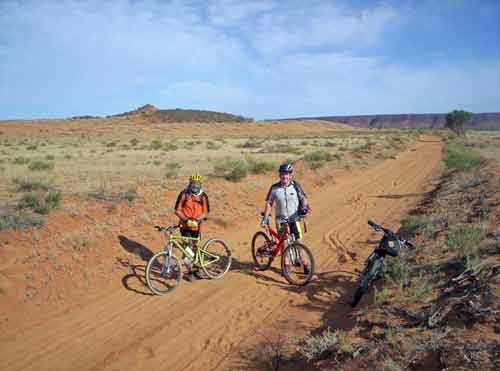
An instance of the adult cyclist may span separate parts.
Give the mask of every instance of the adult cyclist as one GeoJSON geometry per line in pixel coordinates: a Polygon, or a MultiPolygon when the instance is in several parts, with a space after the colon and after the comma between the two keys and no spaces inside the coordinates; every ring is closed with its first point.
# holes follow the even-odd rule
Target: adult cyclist
{"type": "MultiPolygon", "coordinates": [[[[286,224],[290,226],[290,231],[294,236],[296,240],[300,241],[303,235],[299,219],[300,216],[305,216],[309,211],[309,207],[306,194],[298,182],[293,179],[293,166],[288,163],[282,163],[279,168],[279,182],[273,184],[270,188],[266,196],[264,213],[261,224],[265,226],[269,225],[269,217],[274,203],[276,203],[275,214],[275,219],[279,234],[285,229],[286,224]]],[[[304,273],[309,274],[309,266],[304,266],[304,273]]]]}
{"type": "MultiPolygon", "coordinates": [[[[191,175],[187,187],[179,193],[178,197],[175,204],[175,215],[179,218],[180,232],[182,236],[186,237],[197,238],[201,238],[201,223],[207,216],[210,210],[209,200],[207,194],[203,191],[202,186],[203,177],[200,174],[196,173],[191,175]]],[[[190,282],[201,278],[198,270],[187,264],[188,270],[188,274],[187,278],[190,282]]],[[[192,246],[196,249],[196,243],[192,246]]]]}

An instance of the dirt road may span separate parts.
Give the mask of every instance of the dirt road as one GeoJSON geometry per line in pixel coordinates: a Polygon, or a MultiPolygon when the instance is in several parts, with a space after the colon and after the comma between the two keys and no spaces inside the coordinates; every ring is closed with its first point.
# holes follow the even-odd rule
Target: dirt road
{"type": "MultiPolygon", "coordinates": [[[[353,292],[355,283],[354,268],[359,267],[372,246],[370,242],[376,237],[365,222],[369,217],[384,225],[397,229],[402,216],[421,201],[440,165],[442,143],[424,138],[411,149],[367,169],[353,171],[336,178],[310,195],[310,201],[314,208],[312,216],[308,219],[309,231],[304,242],[311,247],[317,263],[317,277],[305,288],[288,286],[277,269],[261,272],[253,272],[248,243],[257,226],[253,220],[225,236],[232,248],[234,257],[232,269],[222,280],[185,283],[168,297],[141,295],[133,290],[124,290],[120,282],[83,305],[52,318],[28,329],[0,338],[0,369],[5,370],[199,370],[239,368],[259,368],[260,350],[267,339],[276,339],[279,333],[303,336],[319,326],[327,325],[348,330],[353,326],[355,317],[346,302],[353,292]]],[[[366,296],[360,305],[371,299],[366,296]]],[[[256,200],[262,199],[263,195],[257,195],[256,200]]]]}

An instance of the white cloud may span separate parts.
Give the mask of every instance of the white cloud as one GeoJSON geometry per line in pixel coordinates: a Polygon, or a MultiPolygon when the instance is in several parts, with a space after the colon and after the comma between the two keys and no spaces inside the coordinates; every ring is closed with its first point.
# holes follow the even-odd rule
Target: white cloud
{"type": "Polygon", "coordinates": [[[373,8],[357,12],[350,9],[338,6],[334,3],[312,2],[306,7],[295,7],[291,6],[274,13],[269,13],[261,17],[256,21],[255,30],[250,37],[255,48],[265,54],[272,54],[299,50],[303,48],[344,47],[349,47],[349,43],[362,44],[371,44],[379,41],[384,31],[390,27],[397,19],[397,12],[389,5],[382,3],[377,5],[373,8]]]}
{"type": "Polygon", "coordinates": [[[278,4],[276,2],[268,0],[252,1],[228,0],[215,0],[209,2],[207,6],[207,11],[210,22],[219,26],[238,26],[243,23],[250,22],[252,17],[275,8],[278,4]]]}

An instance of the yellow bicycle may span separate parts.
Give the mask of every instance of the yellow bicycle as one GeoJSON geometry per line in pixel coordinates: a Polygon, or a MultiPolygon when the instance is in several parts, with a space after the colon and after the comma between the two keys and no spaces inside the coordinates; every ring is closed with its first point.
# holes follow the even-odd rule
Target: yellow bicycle
{"type": "Polygon", "coordinates": [[[162,296],[168,294],[180,285],[182,277],[182,266],[181,261],[173,252],[174,247],[178,248],[184,255],[184,262],[189,265],[201,268],[206,275],[212,279],[216,279],[220,278],[229,270],[232,260],[231,251],[224,240],[217,238],[208,239],[202,247],[194,248],[194,244],[199,242],[201,238],[186,237],[172,234],[180,226],[174,225],[169,227],[155,226],[156,231],[165,233],[166,239],[164,250],[157,253],[150,258],[146,267],[145,277],[149,288],[154,293],[162,296]]]}

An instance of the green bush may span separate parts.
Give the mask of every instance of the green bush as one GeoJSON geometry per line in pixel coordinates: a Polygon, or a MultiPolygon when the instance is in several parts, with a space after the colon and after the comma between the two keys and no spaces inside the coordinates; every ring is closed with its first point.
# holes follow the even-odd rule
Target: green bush
{"type": "Polygon", "coordinates": [[[246,160],[248,168],[248,171],[251,173],[258,174],[267,172],[275,170],[279,167],[278,166],[275,162],[264,161],[248,157],[246,160]]]}
{"type": "Polygon", "coordinates": [[[38,146],[37,148],[37,145],[30,145],[25,148],[28,150],[37,150],[38,146]]]}
{"type": "Polygon", "coordinates": [[[450,230],[446,232],[445,237],[446,245],[452,249],[458,252],[460,257],[465,258],[477,254],[479,248],[479,244],[483,238],[483,233],[482,229],[475,225],[461,225],[450,230]]]}
{"type": "Polygon", "coordinates": [[[222,160],[217,162],[214,167],[215,175],[224,177],[226,179],[232,181],[238,181],[247,176],[248,172],[248,166],[245,161],[241,160],[235,160],[228,159],[222,160]]]}
{"type": "Polygon", "coordinates": [[[278,144],[276,145],[269,145],[262,149],[261,152],[264,153],[283,153],[300,154],[302,153],[301,149],[295,146],[288,144],[278,144]]]}
{"type": "Polygon", "coordinates": [[[304,159],[311,169],[316,169],[320,168],[324,166],[326,162],[332,161],[335,157],[334,155],[326,151],[318,150],[313,152],[312,152],[305,155],[304,159]]]}
{"type": "Polygon", "coordinates": [[[132,146],[136,146],[140,141],[136,138],[132,138],[130,141],[130,143],[132,146]]]}
{"type": "Polygon", "coordinates": [[[56,208],[59,207],[62,197],[61,193],[58,191],[52,190],[47,193],[45,197],[45,202],[51,210],[56,208]]]}
{"type": "Polygon", "coordinates": [[[45,159],[48,160],[54,160],[55,158],[55,156],[53,155],[48,154],[50,155],[46,155],[45,159]]]}
{"type": "Polygon", "coordinates": [[[31,160],[30,158],[22,157],[15,157],[12,163],[18,165],[23,165],[28,164],[31,160]]]}
{"type": "Polygon", "coordinates": [[[52,190],[43,195],[36,195],[32,192],[26,193],[23,196],[18,202],[16,208],[19,210],[31,209],[34,213],[39,214],[47,214],[53,209],[59,206],[61,199],[61,195],[59,191],[52,190]]]}
{"type": "Polygon", "coordinates": [[[262,140],[258,140],[254,138],[250,138],[250,139],[243,143],[239,144],[236,145],[237,148],[257,148],[261,147],[264,141],[262,140]]]}
{"type": "Polygon", "coordinates": [[[166,164],[166,168],[167,172],[166,171],[166,176],[170,178],[170,177],[174,177],[178,176],[179,171],[182,167],[182,165],[177,162],[170,162],[166,164]]]}
{"type": "Polygon", "coordinates": [[[342,330],[337,330],[332,333],[329,328],[319,335],[314,335],[306,337],[302,345],[298,347],[299,353],[309,361],[317,358],[324,353],[328,351],[339,356],[346,357],[350,357],[354,350],[349,338],[342,330]]]}
{"type": "Polygon", "coordinates": [[[461,172],[467,172],[473,169],[479,165],[480,161],[480,156],[476,153],[461,146],[448,146],[445,150],[444,162],[446,166],[449,170],[453,170],[461,172]]]}
{"type": "Polygon", "coordinates": [[[15,178],[12,180],[16,188],[14,189],[18,192],[29,192],[37,190],[44,190],[46,191],[52,188],[51,182],[45,180],[35,179],[26,177],[24,178],[15,178]]]}
{"type": "Polygon", "coordinates": [[[31,162],[30,162],[28,166],[29,170],[36,171],[51,170],[54,168],[54,164],[55,163],[41,160],[36,160],[31,162]]]}
{"type": "Polygon", "coordinates": [[[385,273],[384,271],[384,276],[388,277],[392,281],[398,284],[401,289],[407,287],[411,280],[411,273],[410,269],[408,265],[405,261],[398,259],[394,259],[389,262],[386,266],[385,273]]]}
{"type": "Polygon", "coordinates": [[[178,149],[178,146],[174,143],[164,143],[163,146],[162,150],[165,151],[174,151],[178,149]]]}
{"type": "Polygon", "coordinates": [[[154,150],[159,150],[161,149],[163,145],[160,139],[154,139],[151,143],[149,147],[149,149],[154,150]]]}
{"type": "Polygon", "coordinates": [[[138,195],[136,189],[134,188],[130,188],[128,191],[120,193],[119,196],[119,198],[131,202],[136,199],[138,195]]]}
{"type": "Polygon", "coordinates": [[[212,141],[208,141],[206,144],[206,148],[209,150],[217,150],[221,148],[222,146],[222,144],[216,143],[212,141]]]}
{"type": "Polygon", "coordinates": [[[413,216],[408,216],[401,221],[401,225],[400,232],[405,233],[413,234],[421,232],[427,228],[431,224],[431,220],[427,216],[419,215],[413,216]]]}
{"type": "Polygon", "coordinates": [[[43,218],[37,215],[26,213],[14,213],[10,214],[0,215],[0,230],[11,228],[18,229],[25,229],[31,227],[39,227],[43,226],[44,222],[43,218]]]}

